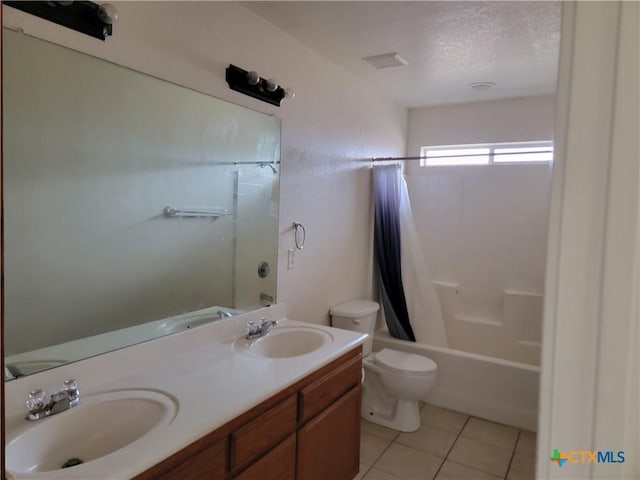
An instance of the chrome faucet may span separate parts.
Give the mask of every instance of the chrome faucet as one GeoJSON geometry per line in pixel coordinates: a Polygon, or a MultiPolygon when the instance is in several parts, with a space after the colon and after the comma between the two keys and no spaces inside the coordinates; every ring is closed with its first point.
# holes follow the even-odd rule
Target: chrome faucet
{"type": "Polygon", "coordinates": [[[233,316],[233,314],[227,311],[222,310],[218,310],[217,313],[220,319],[229,318],[233,316]]]}
{"type": "Polygon", "coordinates": [[[26,402],[28,412],[26,419],[32,421],[48,417],[69,409],[78,405],[80,401],[80,392],[76,380],[70,379],[64,381],[62,388],[60,391],[51,395],[47,401],[45,391],[39,389],[31,391],[26,402]]]}
{"type": "Polygon", "coordinates": [[[255,322],[251,321],[246,324],[248,331],[247,335],[244,337],[247,339],[253,339],[261,337],[267,335],[272,327],[277,325],[277,322],[273,320],[267,320],[263,317],[260,321],[260,324],[256,325],[255,322]]]}

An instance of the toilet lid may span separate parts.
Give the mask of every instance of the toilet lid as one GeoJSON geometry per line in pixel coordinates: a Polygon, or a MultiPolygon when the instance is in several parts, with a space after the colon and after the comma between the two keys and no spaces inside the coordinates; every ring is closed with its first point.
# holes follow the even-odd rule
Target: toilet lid
{"type": "Polygon", "coordinates": [[[437,364],[432,360],[426,357],[419,355],[385,348],[375,354],[375,362],[385,367],[403,372],[418,373],[429,373],[437,370],[437,364]]]}

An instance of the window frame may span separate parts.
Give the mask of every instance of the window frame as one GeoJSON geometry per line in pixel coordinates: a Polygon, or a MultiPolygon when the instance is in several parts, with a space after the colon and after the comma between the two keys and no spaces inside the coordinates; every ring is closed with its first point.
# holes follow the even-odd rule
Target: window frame
{"type": "MultiPolygon", "coordinates": [[[[552,140],[543,140],[541,141],[529,141],[497,143],[447,145],[420,146],[420,167],[427,167],[431,168],[440,167],[460,167],[465,166],[469,167],[503,165],[543,165],[553,163],[554,147],[552,140]],[[488,153],[470,154],[466,157],[479,156],[488,156],[487,163],[477,163],[472,162],[468,163],[432,164],[428,163],[429,158],[444,158],[435,156],[429,157],[429,152],[453,150],[459,151],[464,150],[479,150],[482,149],[487,149],[488,153]],[[502,150],[505,149],[540,149],[535,151],[548,151],[551,155],[550,159],[540,160],[504,161],[496,161],[495,157],[501,155],[526,155],[528,152],[518,153],[495,153],[496,150],[502,150]]],[[[466,155],[454,155],[450,158],[458,157],[462,158],[466,155]]]]}

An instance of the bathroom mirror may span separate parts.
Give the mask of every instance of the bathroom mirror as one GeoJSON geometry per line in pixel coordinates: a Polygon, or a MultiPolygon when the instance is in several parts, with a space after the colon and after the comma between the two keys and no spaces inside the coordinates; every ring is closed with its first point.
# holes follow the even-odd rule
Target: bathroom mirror
{"type": "Polygon", "coordinates": [[[280,120],[218,99],[15,31],[3,29],[3,152],[5,324],[5,379],[10,379],[141,342],[275,302],[277,261],[280,134],[280,120]]]}

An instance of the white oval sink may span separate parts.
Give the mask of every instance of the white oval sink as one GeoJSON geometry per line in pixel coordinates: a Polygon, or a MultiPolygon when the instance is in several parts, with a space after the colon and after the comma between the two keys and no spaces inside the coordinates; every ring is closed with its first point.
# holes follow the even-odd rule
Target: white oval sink
{"type": "Polygon", "coordinates": [[[220,320],[219,315],[210,315],[188,318],[184,318],[177,320],[169,320],[161,323],[158,328],[159,333],[165,335],[174,333],[193,328],[219,320],[220,320]]]}
{"type": "Polygon", "coordinates": [[[234,316],[244,312],[242,310],[232,309],[226,307],[214,306],[206,309],[194,312],[190,312],[186,313],[166,319],[157,325],[157,332],[162,335],[170,334],[197,327],[226,318],[225,314],[229,316],[234,316]]]}
{"type": "Polygon", "coordinates": [[[297,326],[293,327],[281,326],[283,327],[274,327],[266,336],[252,340],[246,340],[244,337],[236,341],[236,348],[244,349],[249,351],[254,354],[264,357],[273,358],[287,358],[305,355],[313,352],[328,344],[333,343],[334,339],[332,335],[323,330],[311,327],[301,327],[297,326]]]}
{"type": "MultiPolygon", "coordinates": [[[[134,442],[155,429],[167,425],[174,419],[177,412],[177,402],[169,396],[159,392],[148,390],[123,390],[82,397],[79,405],[57,415],[31,422],[25,420],[21,432],[7,432],[6,457],[6,470],[16,478],[28,474],[48,472],[62,469],[64,464],[73,459],[80,459],[84,464],[110,454],[134,442]]],[[[81,465],[67,468],[82,468],[81,465]]]]}
{"type": "Polygon", "coordinates": [[[29,360],[13,362],[6,366],[11,370],[15,370],[23,375],[28,375],[60,366],[69,362],[65,360],[51,359],[45,359],[41,360],[29,360]]]}

